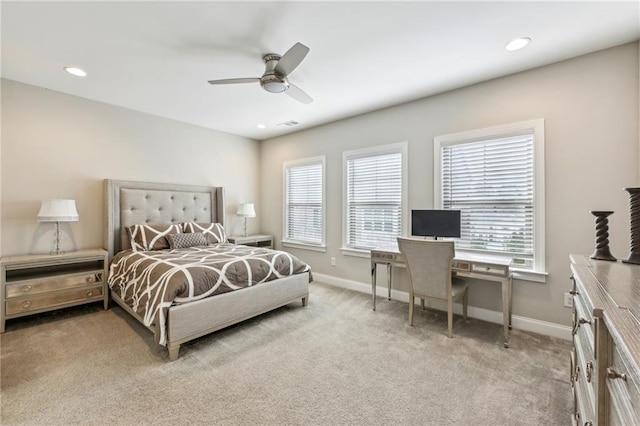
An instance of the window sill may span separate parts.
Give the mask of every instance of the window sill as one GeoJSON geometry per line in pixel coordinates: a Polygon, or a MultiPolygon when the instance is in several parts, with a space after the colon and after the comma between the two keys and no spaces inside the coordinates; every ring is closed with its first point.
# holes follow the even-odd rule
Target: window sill
{"type": "Polygon", "coordinates": [[[362,249],[356,249],[344,247],[340,249],[343,255],[358,257],[370,259],[371,255],[371,254],[370,250],[362,249]]]}
{"type": "Polygon", "coordinates": [[[529,281],[542,283],[546,283],[546,279],[548,275],[548,272],[543,272],[510,268],[512,273],[513,279],[529,281]]]}
{"type": "Polygon", "coordinates": [[[308,244],[297,242],[286,241],[282,241],[282,246],[285,247],[292,248],[301,249],[320,252],[327,252],[326,245],[318,245],[308,244]]]}

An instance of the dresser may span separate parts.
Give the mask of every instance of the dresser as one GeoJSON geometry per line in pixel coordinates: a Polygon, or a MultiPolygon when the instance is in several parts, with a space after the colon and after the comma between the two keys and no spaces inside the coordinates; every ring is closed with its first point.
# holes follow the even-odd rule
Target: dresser
{"type": "Polygon", "coordinates": [[[573,424],[587,426],[600,425],[640,425],[640,266],[616,262],[595,260],[579,255],[570,255],[571,278],[573,282],[573,350],[571,356],[570,374],[574,405],[572,414],[573,424]]]}
{"type": "Polygon", "coordinates": [[[100,249],[92,249],[71,252],[60,255],[31,255],[4,257],[0,260],[0,269],[2,290],[0,294],[0,332],[4,332],[6,320],[75,305],[94,302],[102,302],[106,310],[108,306],[107,275],[108,262],[107,251],[100,249]]]}

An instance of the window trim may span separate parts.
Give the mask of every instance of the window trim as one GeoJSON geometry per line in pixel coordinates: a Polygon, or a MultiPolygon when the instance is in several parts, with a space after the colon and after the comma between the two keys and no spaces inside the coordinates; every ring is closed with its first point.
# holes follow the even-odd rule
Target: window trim
{"type": "Polygon", "coordinates": [[[327,208],[326,203],[326,156],[320,156],[297,159],[283,162],[283,183],[282,221],[282,243],[283,247],[296,248],[322,252],[326,252],[326,212],[327,208]],[[288,239],[287,230],[287,179],[286,174],[288,168],[316,164],[321,162],[322,168],[322,223],[321,242],[316,244],[298,241],[288,239]]]}
{"type": "Polygon", "coordinates": [[[347,164],[349,159],[361,157],[399,153],[401,154],[401,159],[402,169],[401,174],[402,178],[401,201],[401,237],[406,237],[408,228],[408,215],[407,211],[408,203],[408,141],[401,142],[347,151],[343,151],[342,218],[342,245],[340,249],[344,255],[366,258],[370,258],[370,250],[366,249],[354,248],[348,247],[347,240],[347,219],[348,207],[347,209],[348,179],[347,164]]]}
{"type": "MultiPolygon", "coordinates": [[[[481,140],[529,134],[533,134],[533,154],[534,194],[533,198],[534,212],[534,257],[532,269],[520,269],[511,266],[515,278],[541,282],[545,282],[547,274],[546,270],[545,247],[545,156],[544,152],[545,142],[544,119],[536,119],[518,122],[434,137],[434,209],[442,208],[442,183],[441,150],[442,146],[475,142],[481,140]]],[[[497,253],[491,255],[503,257],[508,257],[497,253]]]]}

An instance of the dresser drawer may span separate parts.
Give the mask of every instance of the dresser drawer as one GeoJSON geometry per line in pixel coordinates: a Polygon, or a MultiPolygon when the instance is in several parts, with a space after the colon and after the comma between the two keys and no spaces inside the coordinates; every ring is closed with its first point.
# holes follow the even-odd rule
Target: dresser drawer
{"type": "Polygon", "coordinates": [[[103,282],[104,278],[102,269],[94,271],[72,274],[68,274],[43,278],[22,280],[6,284],[6,298],[9,299],[44,293],[53,291],[57,291],[82,286],[93,285],[103,282]]]}
{"type": "Polygon", "coordinates": [[[580,411],[583,417],[586,416],[592,420],[595,413],[595,403],[597,394],[596,383],[596,366],[593,352],[586,337],[583,329],[578,332],[574,337],[574,350],[575,355],[573,359],[574,365],[574,390],[576,398],[582,407],[580,411]]]}
{"type": "Polygon", "coordinates": [[[639,384],[633,382],[633,377],[630,372],[629,368],[621,354],[618,347],[614,347],[612,353],[611,364],[607,370],[607,390],[609,394],[610,410],[609,416],[610,424],[629,425],[640,425],[640,395],[639,384]]]}
{"type": "Polygon", "coordinates": [[[575,396],[575,403],[576,401],[574,419],[577,420],[577,424],[580,425],[588,424],[589,420],[592,424],[596,424],[595,413],[595,398],[591,391],[589,383],[586,380],[584,369],[577,364],[575,374],[575,382],[574,386],[575,396]]]}
{"type": "Polygon", "coordinates": [[[579,367],[582,372],[591,396],[591,398],[594,398],[597,391],[595,386],[596,378],[595,367],[596,361],[592,346],[589,343],[589,341],[583,328],[574,337],[574,344],[575,356],[574,361],[575,365],[579,367]]]}
{"type": "Polygon", "coordinates": [[[595,323],[594,318],[591,312],[584,310],[586,309],[582,300],[578,297],[574,297],[573,324],[572,333],[574,337],[574,343],[577,337],[580,342],[590,354],[595,354],[595,339],[594,334],[595,323]]]}
{"type": "Polygon", "coordinates": [[[50,308],[77,302],[81,302],[93,299],[100,300],[103,296],[103,286],[86,287],[62,291],[30,297],[16,298],[6,301],[6,315],[13,315],[40,310],[45,310],[50,308]]]}

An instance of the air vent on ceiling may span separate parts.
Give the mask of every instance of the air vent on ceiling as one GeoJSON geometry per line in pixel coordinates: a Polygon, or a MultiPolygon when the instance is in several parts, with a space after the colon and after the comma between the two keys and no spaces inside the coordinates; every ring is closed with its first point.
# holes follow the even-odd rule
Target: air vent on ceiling
{"type": "Polygon", "coordinates": [[[291,120],[290,121],[279,123],[278,122],[277,126],[284,126],[291,127],[295,126],[299,124],[297,121],[291,120]]]}

